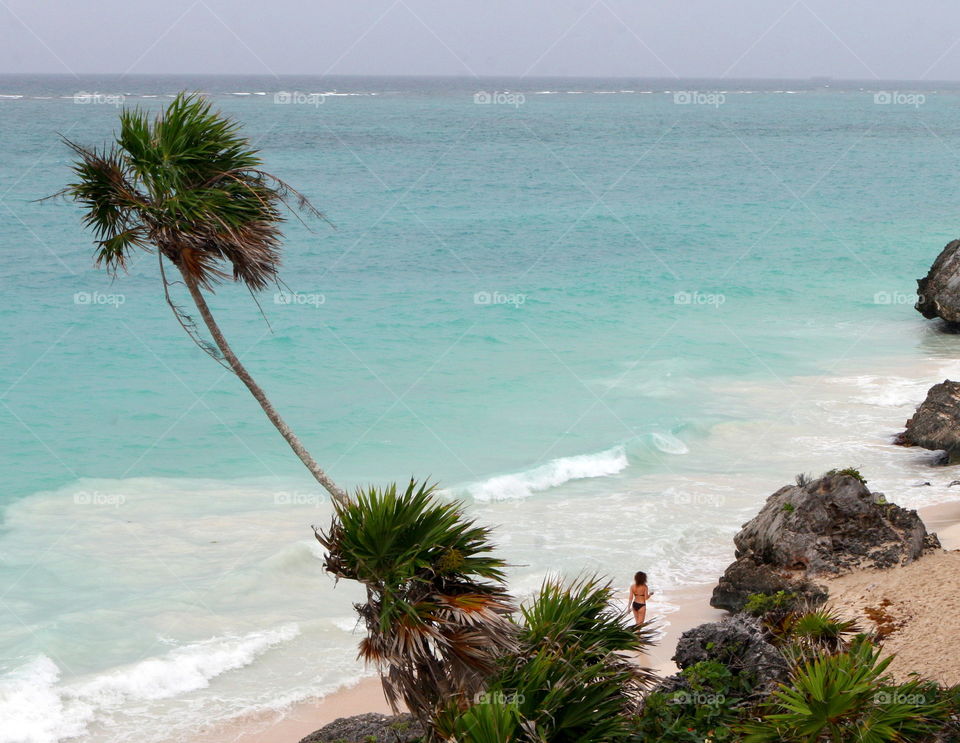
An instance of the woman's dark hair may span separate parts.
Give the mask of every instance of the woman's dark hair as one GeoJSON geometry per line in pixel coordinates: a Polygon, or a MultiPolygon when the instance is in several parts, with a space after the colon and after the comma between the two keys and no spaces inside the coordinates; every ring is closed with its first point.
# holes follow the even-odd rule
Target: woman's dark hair
{"type": "Polygon", "coordinates": [[[645,572],[641,571],[635,574],[634,582],[638,585],[646,585],[647,580],[647,576],[645,572]]]}

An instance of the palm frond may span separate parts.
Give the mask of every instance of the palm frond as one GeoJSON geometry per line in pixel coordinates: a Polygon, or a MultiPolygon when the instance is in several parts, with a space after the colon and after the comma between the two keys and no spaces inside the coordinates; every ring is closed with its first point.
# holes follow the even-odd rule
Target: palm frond
{"type": "Polygon", "coordinates": [[[277,278],[281,260],[281,225],[286,211],[324,218],[302,193],[263,169],[258,151],[241,132],[239,123],[214,110],[210,102],[198,94],[181,94],[154,118],[140,107],[121,111],[120,130],[113,145],[103,149],[89,149],[65,140],[79,157],[73,169],[77,179],[60,193],[75,200],[85,208],[84,224],[94,230],[98,245],[97,262],[114,271],[123,267],[132,248],[155,248],[209,291],[226,279],[243,283],[253,291],[262,290],[277,278]]]}
{"type": "Polygon", "coordinates": [[[425,720],[450,699],[467,699],[483,687],[486,678],[496,670],[500,657],[516,648],[516,626],[509,620],[514,607],[504,583],[504,562],[493,556],[489,531],[466,518],[461,504],[438,500],[431,485],[411,480],[402,492],[393,484],[385,488],[359,489],[348,502],[335,504],[335,513],[328,530],[315,532],[326,551],[325,568],[339,579],[355,580],[367,587],[367,603],[355,606],[368,631],[360,646],[360,656],[380,669],[386,696],[395,707],[400,700],[425,720]]]}

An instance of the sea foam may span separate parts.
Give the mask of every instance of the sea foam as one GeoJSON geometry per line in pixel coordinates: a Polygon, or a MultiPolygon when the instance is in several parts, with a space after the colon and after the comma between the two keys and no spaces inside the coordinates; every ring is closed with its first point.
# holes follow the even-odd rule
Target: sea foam
{"type": "Polygon", "coordinates": [[[212,679],[226,672],[247,666],[268,650],[294,639],[300,632],[298,624],[290,623],[271,630],[257,631],[240,636],[219,637],[178,647],[166,654],[67,684],[60,682],[61,670],[51,658],[41,655],[0,678],[0,719],[4,720],[0,733],[0,743],[51,743],[83,734],[90,723],[126,703],[170,698],[188,692],[208,687],[212,679]]]}
{"type": "Polygon", "coordinates": [[[579,455],[555,459],[545,464],[523,472],[496,476],[480,482],[467,485],[464,489],[468,495],[479,501],[494,501],[529,497],[534,493],[557,487],[573,480],[601,477],[617,474],[626,468],[629,463],[625,447],[618,446],[595,454],[579,455]]]}

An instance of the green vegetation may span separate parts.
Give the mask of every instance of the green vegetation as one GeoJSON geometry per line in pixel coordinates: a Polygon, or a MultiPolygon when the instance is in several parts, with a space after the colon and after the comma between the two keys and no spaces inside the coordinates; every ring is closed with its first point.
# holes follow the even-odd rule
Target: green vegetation
{"type": "Polygon", "coordinates": [[[791,502],[785,502],[782,507],[782,510],[787,513],[793,513],[795,510],[795,508],[791,502]]]}
{"type": "Polygon", "coordinates": [[[859,469],[850,467],[849,468],[839,469],[833,469],[824,474],[825,477],[844,476],[853,477],[866,486],[867,481],[860,473],[859,469]]]}
{"type": "Polygon", "coordinates": [[[744,704],[751,691],[745,679],[735,675],[724,665],[715,661],[703,661],[683,670],[680,675],[684,688],[671,692],[653,692],[645,698],[642,712],[635,721],[635,742],[676,741],[684,743],[701,743],[705,740],[722,741],[734,740],[731,726],[739,721],[744,704]]]}
{"type": "Polygon", "coordinates": [[[792,650],[799,651],[807,658],[815,657],[821,653],[834,654],[848,650],[850,640],[861,631],[857,621],[841,618],[834,610],[827,608],[819,608],[800,613],[791,613],[781,625],[784,630],[782,637],[790,646],[792,650]]]}
{"type": "Polygon", "coordinates": [[[761,617],[776,611],[784,611],[792,609],[797,603],[797,595],[791,592],[783,591],[779,591],[774,594],[757,593],[749,595],[744,606],[744,611],[752,616],[761,617]]]}
{"type": "Polygon", "coordinates": [[[866,636],[859,636],[846,651],[818,657],[795,668],[789,683],[774,693],[757,719],[746,722],[740,728],[744,743],[767,743],[821,741],[861,741],[865,743],[883,743],[887,741],[921,741],[935,732],[947,720],[947,708],[942,702],[927,698],[921,681],[892,686],[884,673],[892,658],[880,659],[880,652],[866,636]]]}

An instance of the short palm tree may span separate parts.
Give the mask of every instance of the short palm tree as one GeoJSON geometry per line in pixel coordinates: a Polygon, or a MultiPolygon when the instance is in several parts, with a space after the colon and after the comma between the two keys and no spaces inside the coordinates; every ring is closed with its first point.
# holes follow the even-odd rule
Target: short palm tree
{"type": "Polygon", "coordinates": [[[789,657],[800,660],[813,659],[822,653],[834,654],[848,650],[850,641],[862,631],[856,619],[845,619],[832,607],[819,607],[789,615],[782,624],[784,634],[778,639],[789,643],[785,651],[789,657]]]}
{"type": "Polygon", "coordinates": [[[502,655],[515,649],[515,627],[508,617],[513,607],[504,582],[504,562],[491,554],[490,530],[466,519],[461,504],[436,498],[434,487],[411,480],[403,491],[395,486],[358,490],[352,499],[334,503],[335,512],[329,530],[316,532],[327,553],[324,567],[336,577],[357,581],[366,587],[367,602],[355,606],[368,632],[360,647],[360,657],[378,667],[388,701],[396,709],[400,700],[425,723],[449,700],[468,700],[481,691],[502,655]]]}
{"type": "Polygon", "coordinates": [[[123,111],[120,116],[120,132],[113,144],[96,150],[66,140],[79,158],[72,168],[76,179],[60,193],[84,207],[84,223],[94,231],[97,247],[96,262],[112,273],[124,268],[134,250],[157,250],[166,299],[186,332],[206,351],[238,376],[315,479],[337,500],[347,496],[319,466],[279,414],[229,346],[205,300],[203,292],[228,279],[245,284],[252,292],[264,289],[279,276],[282,208],[290,205],[317,217],[322,216],[305,198],[276,177],[262,170],[258,152],[239,131],[239,124],[211,109],[211,104],[198,94],[179,94],[156,119],[139,109],[123,111]],[[179,273],[216,347],[199,338],[194,323],[171,301],[163,261],[168,261],[179,273]]]}

